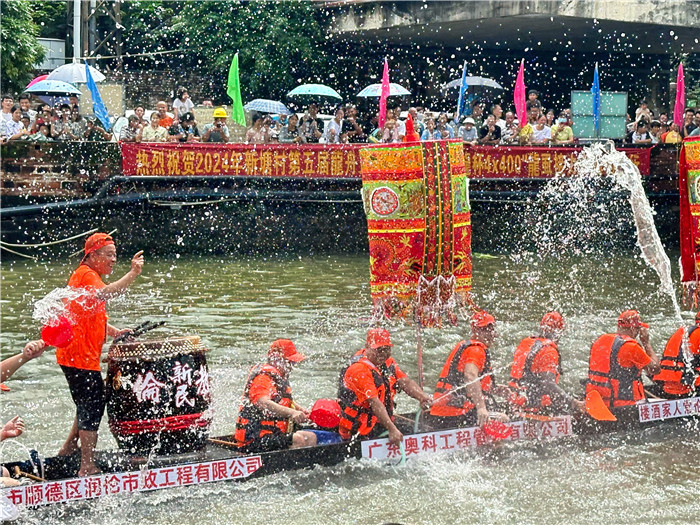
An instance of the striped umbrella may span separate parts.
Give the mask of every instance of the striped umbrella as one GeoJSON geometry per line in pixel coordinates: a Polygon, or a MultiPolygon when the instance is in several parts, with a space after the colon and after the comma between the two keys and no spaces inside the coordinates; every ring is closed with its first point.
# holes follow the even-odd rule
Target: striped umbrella
{"type": "Polygon", "coordinates": [[[244,106],[245,109],[251,111],[257,111],[263,113],[281,114],[288,115],[292,113],[282,102],[265,99],[255,99],[244,106]]]}

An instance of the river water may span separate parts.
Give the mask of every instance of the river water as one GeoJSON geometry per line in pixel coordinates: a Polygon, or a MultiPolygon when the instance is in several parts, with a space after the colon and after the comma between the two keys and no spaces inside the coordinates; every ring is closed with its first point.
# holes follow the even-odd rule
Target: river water
{"type": "MultiPolygon", "coordinates": [[[[223,483],[110,498],[25,512],[21,523],[102,524],[374,524],[392,522],[420,524],[484,523],[695,523],[700,513],[700,431],[697,426],[669,434],[659,431],[535,444],[499,444],[479,452],[410,461],[402,467],[351,460],[339,466],[280,474],[241,483],[223,483]]],[[[315,398],[335,395],[337,374],[349,356],[362,345],[370,313],[368,256],[283,256],[237,259],[171,257],[152,260],[147,254],[143,273],[127,295],[109,304],[110,323],[123,328],[146,319],[168,321],[161,335],[198,334],[211,350],[208,356],[214,386],[213,436],[231,432],[246,373],[275,338],[291,337],[309,358],[290,376],[296,399],[309,406],[315,398]]],[[[564,314],[568,327],[560,344],[565,372],[561,384],[571,392],[580,392],[579,379],[585,375],[589,345],[600,334],[614,330],[617,313],[631,307],[639,309],[644,320],[650,322],[652,344],[658,351],[675,328],[670,300],[659,292],[656,275],[634,254],[551,259],[545,262],[477,254],[474,259],[474,296],[477,303],[494,314],[499,321],[500,338],[492,356],[500,379],[519,339],[531,334],[543,312],[554,307],[564,314]]],[[[48,456],[56,452],[69,430],[74,410],[65,381],[51,353],[23,366],[9,383],[12,392],[2,394],[2,421],[20,413],[28,429],[17,441],[48,456]]],[[[2,357],[13,355],[28,339],[37,337],[39,328],[32,318],[33,303],[55,288],[64,285],[77,260],[41,262],[2,262],[2,357]]],[[[465,324],[424,331],[426,386],[431,392],[445,357],[456,342],[467,336],[465,324]]],[[[394,354],[403,369],[416,377],[415,329],[395,321],[390,327],[396,344],[394,354]]],[[[99,448],[116,446],[104,421],[100,434],[99,448]]],[[[127,271],[130,254],[121,253],[113,279],[127,271]]],[[[6,445],[2,456],[7,459],[22,458],[24,453],[14,445],[6,445]]],[[[413,401],[400,395],[399,411],[415,408],[413,401]]]]}

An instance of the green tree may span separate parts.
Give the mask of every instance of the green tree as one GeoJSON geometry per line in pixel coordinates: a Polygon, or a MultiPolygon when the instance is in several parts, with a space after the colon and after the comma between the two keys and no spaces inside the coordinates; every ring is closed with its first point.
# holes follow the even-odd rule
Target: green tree
{"type": "Polygon", "coordinates": [[[129,66],[157,66],[181,71],[185,68],[203,77],[213,78],[214,98],[226,101],[225,84],[232,57],[238,50],[239,54],[243,98],[279,98],[300,82],[319,80],[326,81],[325,33],[321,25],[319,10],[312,2],[300,0],[288,1],[248,1],[223,0],[208,2],[129,2],[124,5],[124,17],[126,52],[135,53],[180,49],[178,53],[141,58],[140,63],[129,66]]]}
{"type": "Polygon", "coordinates": [[[65,39],[69,31],[67,23],[67,12],[68,2],[65,0],[29,0],[31,9],[32,18],[39,27],[39,37],[44,38],[65,39]]]}
{"type": "Polygon", "coordinates": [[[44,57],[44,49],[39,43],[37,39],[39,32],[38,26],[32,21],[30,5],[27,0],[17,0],[10,2],[0,2],[0,14],[2,21],[0,25],[0,46],[2,78],[0,89],[3,93],[11,93],[18,94],[31,79],[34,66],[42,61],[44,57]]]}

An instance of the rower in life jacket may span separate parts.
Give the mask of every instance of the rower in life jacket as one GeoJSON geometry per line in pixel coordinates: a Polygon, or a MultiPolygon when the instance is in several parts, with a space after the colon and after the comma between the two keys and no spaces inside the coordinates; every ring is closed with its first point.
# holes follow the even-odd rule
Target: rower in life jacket
{"type": "Polygon", "coordinates": [[[288,377],[294,365],[305,359],[304,355],[298,352],[293,342],[287,339],[280,339],[273,342],[268,351],[266,362],[254,366],[248,375],[238,416],[234,437],[237,445],[245,452],[259,452],[316,445],[316,436],[313,432],[301,430],[293,432],[292,422],[299,424],[308,422],[308,412],[293,401],[288,377]]]}
{"type": "Polygon", "coordinates": [[[489,421],[490,415],[486,406],[485,395],[490,393],[493,387],[493,374],[491,364],[490,347],[497,337],[495,318],[486,312],[477,312],[471,319],[471,339],[467,341],[460,341],[449,354],[440,374],[433,397],[433,405],[430,411],[430,424],[435,429],[452,428],[478,425],[482,426],[489,421]]]}
{"type": "Polygon", "coordinates": [[[586,385],[586,393],[597,390],[609,408],[629,406],[646,398],[642,381],[642,371],[652,374],[658,371],[658,359],[649,342],[648,325],[642,322],[639,313],[633,310],[628,310],[619,315],[617,333],[603,335],[594,342],[590,351],[588,379],[586,385]]]}
{"type": "Polygon", "coordinates": [[[567,412],[572,409],[584,412],[585,404],[564,392],[558,384],[561,373],[561,357],[557,344],[565,328],[563,317],[557,312],[553,311],[545,314],[541,320],[538,335],[522,339],[515,352],[511,368],[509,386],[513,392],[509,400],[513,411],[538,414],[557,414],[567,412]]]}
{"type": "Polygon", "coordinates": [[[342,438],[346,440],[356,436],[369,437],[376,437],[387,430],[390,443],[397,445],[402,441],[403,435],[393,422],[394,396],[399,388],[420,401],[427,408],[430,404],[431,400],[414,381],[410,380],[401,370],[391,356],[392,346],[389,331],[378,328],[368,330],[365,348],[355,354],[350,363],[340,374],[338,399],[341,410],[341,417],[339,425],[339,432],[342,438]]]}
{"type": "Polygon", "coordinates": [[[658,387],[657,393],[663,397],[671,398],[676,397],[686,397],[694,391],[700,391],[700,311],[695,316],[695,325],[688,327],[681,327],[671,336],[666,345],[660,361],[660,372],[654,376],[653,380],[658,387]],[[688,347],[690,362],[686,363],[682,348],[683,340],[683,333],[687,329],[688,347]]]}

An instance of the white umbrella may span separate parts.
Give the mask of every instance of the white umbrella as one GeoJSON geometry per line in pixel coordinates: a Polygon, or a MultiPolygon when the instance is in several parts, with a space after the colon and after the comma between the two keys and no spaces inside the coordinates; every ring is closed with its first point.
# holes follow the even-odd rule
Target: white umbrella
{"type": "MultiPolygon", "coordinates": [[[[372,98],[370,97],[380,97],[381,95],[382,86],[381,82],[376,84],[372,84],[366,87],[361,91],[357,95],[357,97],[372,98]]],[[[390,91],[389,96],[398,96],[411,95],[410,91],[395,83],[389,83],[390,91]]]]}
{"type": "MultiPolygon", "coordinates": [[[[85,73],[85,64],[78,62],[73,62],[71,63],[62,65],[51,72],[46,79],[51,80],[59,80],[73,84],[80,83],[86,83],[87,81],[85,73]]],[[[102,82],[106,77],[95,68],[91,66],[89,66],[92,77],[95,82],[102,82]]]]}

